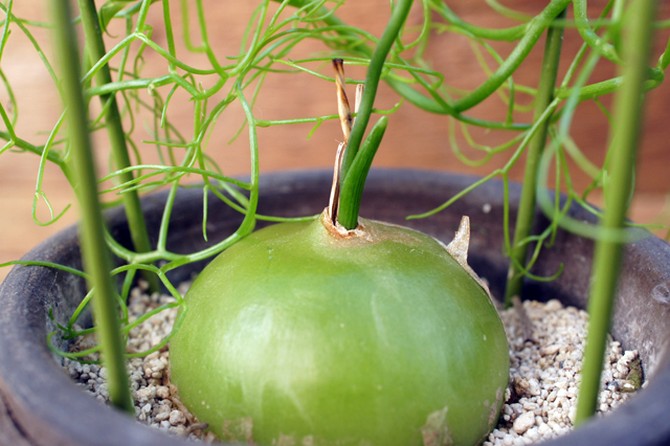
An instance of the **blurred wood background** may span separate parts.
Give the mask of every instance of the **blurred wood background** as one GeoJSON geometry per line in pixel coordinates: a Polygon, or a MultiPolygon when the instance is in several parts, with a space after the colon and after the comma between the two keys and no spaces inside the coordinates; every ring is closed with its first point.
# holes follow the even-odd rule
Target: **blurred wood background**
{"type": "MultiPolygon", "coordinates": [[[[407,167],[480,174],[502,166],[506,157],[496,157],[484,168],[469,168],[457,161],[450,148],[449,133],[446,118],[425,113],[406,105],[390,119],[389,130],[375,162],[376,167],[407,167]]],[[[58,223],[45,227],[37,225],[32,221],[31,210],[39,158],[30,154],[5,153],[0,158],[0,263],[19,257],[38,243],[77,219],[76,209],[70,209],[58,223]]],[[[633,220],[646,223],[667,221],[670,211],[668,200],[670,189],[670,150],[665,146],[670,138],[670,81],[650,94],[638,167],[637,190],[631,214],[633,220]]],[[[18,134],[30,137],[53,126],[61,107],[51,80],[27,40],[16,33],[4,51],[1,68],[20,96],[22,124],[17,127],[18,134]]],[[[310,138],[310,126],[294,125],[260,130],[261,170],[265,172],[287,169],[330,168],[340,134],[337,121],[325,122],[310,138]]],[[[284,76],[277,80],[268,80],[263,95],[254,109],[262,119],[284,119],[336,113],[334,85],[310,76],[284,76]]],[[[485,78],[466,40],[446,33],[436,37],[428,52],[435,65],[446,72],[448,80],[463,88],[472,88],[485,78]]],[[[213,2],[207,16],[212,25],[211,34],[222,54],[235,53],[255,2],[213,2]]],[[[221,117],[227,124],[212,133],[210,149],[216,159],[224,159],[225,174],[242,175],[249,171],[244,137],[229,146],[226,142],[242,122],[240,114],[221,117]]],[[[606,123],[595,107],[586,106],[579,114],[574,127],[575,139],[586,151],[588,157],[596,162],[602,159],[608,138],[606,123]]],[[[355,0],[342,7],[339,16],[380,36],[387,15],[388,2],[384,0],[355,0]]],[[[66,180],[53,168],[47,167],[44,178],[44,187],[56,213],[73,202],[66,180]]],[[[492,26],[492,15],[484,0],[473,1],[457,0],[448,3],[465,20],[476,24],[492,26]]],[[[36,20],[44,20],[47,2],[40,0],[22,0],[14,4],[15,15],[36,20]]],[[[514,76],[518,82],[536,86],[541,53],[535,50],[521,72],[514,76]]],[[[502,102],[487,103],[473,111],[475,116],[501,119],[502,102]]],[[[392,106],[399,99],[392,91],[382,86],[377,104],[380,108],[392,106]]],[[[531,0],[511,0],[502,3],[522,10],[535,11],[542,6],[531,0]]],[[[574,30],[567,29],[565,40],[565,52],[575,54],[579,40],[574,30]]],[[[492,143],[504,136],[488,130],[474,135],[485,143],[492,143]]],[[[157,70],[164,70],[164,62],[148,53],[144,63],[157,70]]],[[[317,43],[307,43],[303,49],[306,53],[325,50],[317,43]]],[[[670,4],[661,1],[663,17],[670,18],[670,4]]],[[[363,78],[363,72],[354,67],[347,74],[354,78],[363,78]]],[[[42,219],[47,217],[43,201],[36,212],[42,219]]],[[[159,7],[149,17],[157,23],[161,20],[159,7]]],[[[418,9],[410,18],[410,23],[419,24],[418,9]]],[[[602,75],[612,76],[613,68],[606,66],[602,75]]],[[[189,123],[191,111],[185,108],[183,119],[189,123]]],[[[9,268],[0,268],[0,280],[7,274],[9,268]]],[[[0,97],[4,105],[8,94],[2,89],[0,97]]],[[[520,178],[520,168],[513,170],[513,177],[520,178]]],[[[36,37],[49,38],[47,29],[36,37]]],[[[161,43],[160,26],[154,36],[161,43]]],[[[578,177],[574,180],[583,186],[586,180],[578,177]]]]}

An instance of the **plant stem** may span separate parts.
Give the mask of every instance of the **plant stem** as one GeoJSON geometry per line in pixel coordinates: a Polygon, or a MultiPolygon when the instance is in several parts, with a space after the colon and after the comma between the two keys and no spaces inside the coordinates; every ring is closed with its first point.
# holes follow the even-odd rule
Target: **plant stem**
{"type": "MultiPolygon", "coordinates": [[[[570,2],[569,0],[552,0],[541,13],[535,16],[529,23],[525,34],[519,41],[514,49],[493,74],[488,77],[486,81],[470,92],[464,97],[454,102],[452,105],[455,111],[460,112],[471,108],[482,102],[497,90],[511,75],[521,64],[526,58],[535,45],[548,25],[555,23],[557,18],[563,17],[565,9],[570,2]]],[[[563,26],[555,26],[554,28],[563,28],[563,26]]]]}
{"type": "MultiPolygon", "coordinates": [[[[634,184],[634,174],[636,154],[643,114],[644,84],[646,78],[652,38],[652,22],[655,16],[656,0],[638,0],[630,3],[626,14],[625,33],[622,64],[623,84],[615,98],[614,121],[609,151],[612,155],[610,175],[605,196],[605,207],[600,227],[606,229],[619,229],[623,227],[628,208],[629,197],[634,184]]],[[[588,309],[590,317],[575,423],[580,425],[595,413],[599,392],[602,367],[621,262],[623,246],[619,241],[600,240],[596,243],[588,309]]]]}
{"type": "Polygon", "coordinates": [[[80,228],[80,235],[83,261],[90,278],[90,284],[95,290],[93,305],[97,336],[102,348],[103,360],[108,372],[107,376],[110,399],[115,406],[130,413],[134,413],[133,401],[130,393],[124,355],[124,342],[121,332],[119,321],[116,295],[111,275],[111,260],[104,237],[104,224],[101,205],[98,199],[98,188],[90,136],[88,132],[88,117],[80,79],[79,55],[76,42],[76,34],[71,22],[72,16],[69,0],[52,1],[52,13],[55,20],[55,39],[57,51],[61,61],[62,78],[64,97],[69,119],[68,123],[74,175],[77,181],[76,186],[77,195],[82,213],[80,228]]]}
{"type": "Polygon", "coordinates": [[[354,160],[360,146],[371,115],[377,90],[386,58],[401,29],[405,22],[413,2],[412,0],[398,0],[395,5],[388,23],[371,58],[366,75],[365,88],[360,105],[342,163],[342,180],[346,178],[347,172],[354,160]]]}
{"type": "MultiPolygon", "coordinates": [[[[120,183],[133,183],[134,177],[132,170],[125,169],[133,164],[131,163],[122,121],[115,95],[111,93],[100,94],[100,99],[105,117],[105,122],[111,148],[116,164],[116,168],[122,171],[119,175],[120,183]]],[[[91,65],[102,59],[106,52],[99,20],[94,0],[78,0],[81,17],[88,54],[91,65]]],[[[147,252],[152,250],[138,193],[133,190],[122,193],[122,199],[134,248],[139,252],[147,252]]],[[[97,83],[102,86],[112,82],[109,66],[105,63],[98,71],[96,77],[97,83]]],[[[158,277],[144,270],[142,276],[149,282],[151,290],[155,291],[159,289],[158,277]]]]}
{"type": "Polygon", "coordinates": [[[349,175],[345,178],[341,180],[340,201],[337,217],[338,222],[347,229],[354,229],[358,224],[358,219],[361,200],[365,182],[372,163],[373,159],[380,144],[386,129],[388,120],[386,116],[382,116],[376,124],[372,128],[368,137],[362,145],[359,152],[349,170],[349,175]]]}
{"type": "MultiPolygon", "coordinates": [[[[536,186],[538,178],[540,160],[546,144],[548,126],[551,120],[547,118],[535,132],[527,150],[523,184],[518,211],[510,257],[510,266],[505,296],[505,306],[510,307],[514,296],[519,296],[523,280],[523,267],[526,262],[528,247],[527,241],[532,229],[536,206],[536,186]]],[[[534,117],[535,121],[539,119],[550,105],[553,99],[561,53],[563,34],[563,26],[553,26],[548,29],[541,69],[541,76],[535,104],[534,117]]],[[[561,20],[565,15],[564,9],[554,20],[561,20]]]]}
{"type": "MultiPolygon", "coordinates": [[[[364,90],[360,105],[342,161],[341,174],[341,182],[346,183],[349,171],[357,156],[372,112],[377,90],[386,58],[391,48],[398,36],[406,20],[412,5],[413,0],[398,0],[395,5],[388,23],[371,58],[366,77],[364,90]]],[[[338,222],[347,229],[354,229],[358,224],[358,209],[360,205],[359,189],[355,187],[347,188],[352,193],[341,193],[340,198],[340,213],[338,217],[338,222]]],[[[366,150],[366,156],[373,155],[378,147],[366,150]]],[[[381,130],[376,139],[377,146],[385,130],[381,130]]],[[[352,174],[367,176],[367,170],[363,173],[358,170],[352,174]]],[[[370,167],[371,158],[369,163],[361,163],[370,167]]],[[[385,129],[385,120],[382,125],[385,129]]]]}
{"type": "MultiPolygon", "coordinates": [[[[446,101],[438,95],[434,94],[426,95],[416,90],[411,84],[392,78],[385,79],[388,85],[409,102],[418,107],[431,113],[451,115],[471,124],[487,127],[496,126],[500,127],[500,123],[470,118],[462,115],[461,113],[477,105],[489,97],[505,82],[527,57],[545,30],[557,16],[573,0],[551,0],[540,13],[524,26],[524,32],[516,46],[505,61],[477,88],[458,100],[452,103],[446,101]]],[[[323,23],[333,28],[334,32],[346,39],[358,41],[360,36],[351,32],[350,27],[333,14],[328,14],[324,7],[323,15],[323,23]]],[[[359,42],[352,48],[342,48],[369,58],[373,51],[365,44],[359,42]]],[[[289,0],[289,4],[297,8],[307,7],[309,0],[289,0]]],[[[515,129],[515,125],[508,125],[501,128],[515,129]]],[[[440,14],[445,12],[437,10],[440,14]]]]}

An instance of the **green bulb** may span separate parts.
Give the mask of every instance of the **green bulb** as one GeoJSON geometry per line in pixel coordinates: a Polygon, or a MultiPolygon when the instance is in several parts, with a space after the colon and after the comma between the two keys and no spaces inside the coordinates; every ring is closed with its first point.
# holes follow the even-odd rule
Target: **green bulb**
{"type": "Polygon", "coordinates": [[[343,236],[323,218],[305,223],[282,223],[257,231],[221,254],[201,273],[186,296],[179,324],[170,344],[171,378],[183,403],[222,440],[247,442],[259,445],[470,445],[479,443],[496,424],[508,379],[509,355],[504,329],[496,310],[482,285],[437,240],[408,228],[361,219],[362,227],[343,236]]]}

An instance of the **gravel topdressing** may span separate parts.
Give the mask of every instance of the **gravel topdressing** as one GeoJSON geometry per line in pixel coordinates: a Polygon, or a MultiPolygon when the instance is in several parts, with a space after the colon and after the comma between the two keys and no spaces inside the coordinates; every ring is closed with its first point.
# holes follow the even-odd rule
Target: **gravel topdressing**
{"type": "MultiPolygon", "coordinates": [[[[564,307],[557,299],[544,303],[527,301],[523,304],[528,317],[533,325],[532,338],[528,340],[515,309],[505,310],[501,314],[509,338],[511,359],[510,381],[498,426],[492,431],[484,445],[523,445],[558,436],[570,430],[573,423],[586,327],[588,319],[586,312],[572,307],[564,307]]],[[[169,352],[166,348],[142,358],[130,359],[129,369],[137,420],[159,429],[178,435],[211,443],[216,439],[181,404],[169,382],[168,371],[169,352]]],[[[598,413],[606,413],[627,399],[639,386],[641,371],[638,354],[634,351],[623,352],[618,342],[610,340],[603,375],[598,413]]],[[[176,314],[176,308],[160,313],[131,331],[128,343],[130,351],[143,351],[158,343],[171,330],[176,314]]],[[[62,362],[68,374],[98,400],[106,403],[108,399],[104,367],[92,364],[84,364],[64,358],[62,362]]],[[[169,296],[156,294],[149,295],[136,288],[131,294],[129,309],[132,319],[174,299],[169,296]]],[[[73,351],[89,346],[92,340],[84,338],[72,346],[73,351]]]]}

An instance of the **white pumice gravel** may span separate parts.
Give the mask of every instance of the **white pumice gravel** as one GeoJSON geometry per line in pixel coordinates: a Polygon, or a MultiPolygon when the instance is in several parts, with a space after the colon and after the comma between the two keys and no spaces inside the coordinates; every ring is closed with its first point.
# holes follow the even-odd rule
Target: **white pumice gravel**
{"type": "MultiPolygon", "coordinates": [[[[572,428],[575,411],[585,333],[588,317],[584,311],[571,307],[564,307],[557,299],[546,302],[526,301],[523,306],[533,326],[532,339],[526,339],[527,331],[520,326],[518,313],[513,309],[503,311],[501,315],[509,338],[511,358],[510,381],[498,426],[489,435],[483,444],[487,446],[512,446],[530,444],[566,433],[572,428]]],[[[146,357],[130,359],[129,370],[137,420],[153,427],[178,435],[211,443],[216,439],[180,403],[169,381],[168,371],[169,351],[165,348],[146,357]]],[[[618,342],[610,340],[602,383],[599,406],[599,414],[608,412],[626,400],[640,385],[641,370],[638,354],[634,351],[623,352],[618,342]]],[[[143,351],[158,343],[171,330],[176,314],[175,308],[160,313],[131,331],[128,342],[130,351],[143,351]]],[[[108,398],[104,367],[92,364],[84,364],[63,358],[63,366],[72,378],[100,401],[106,402],[108,398]]],[[[141,289],[134,289],[129,304],[131,319],[161,305],[173,301],[172,297],[158,294],[148,295],[141,289]]],[[[72,346],[73,350],[84,348],[92,343],[90,339],[82,339],[72,346]]]]}
{"type": "MultiPolygon", "coordinates": [[[[490,433],[488,438],[483,444],[487,446],[504,446],[529,444],[552,438],[568,432],[573,426],[588,316],[586,312],[572,307],[564,307],[557,299],[544,303],[529,301],[524,302],[523,307],[532,324],[532,338],[527,340],[518,313],[513,309],[502,311],[501,316],[506,328],[511,350],[510,382],[498,426],[490,433]]],[[[637,351],[623,351],[620,344],[610,339],[602,379],[599,409],[599,415],[612,410],[628,398],[640,386],[641,368],[637,351]]]]}

